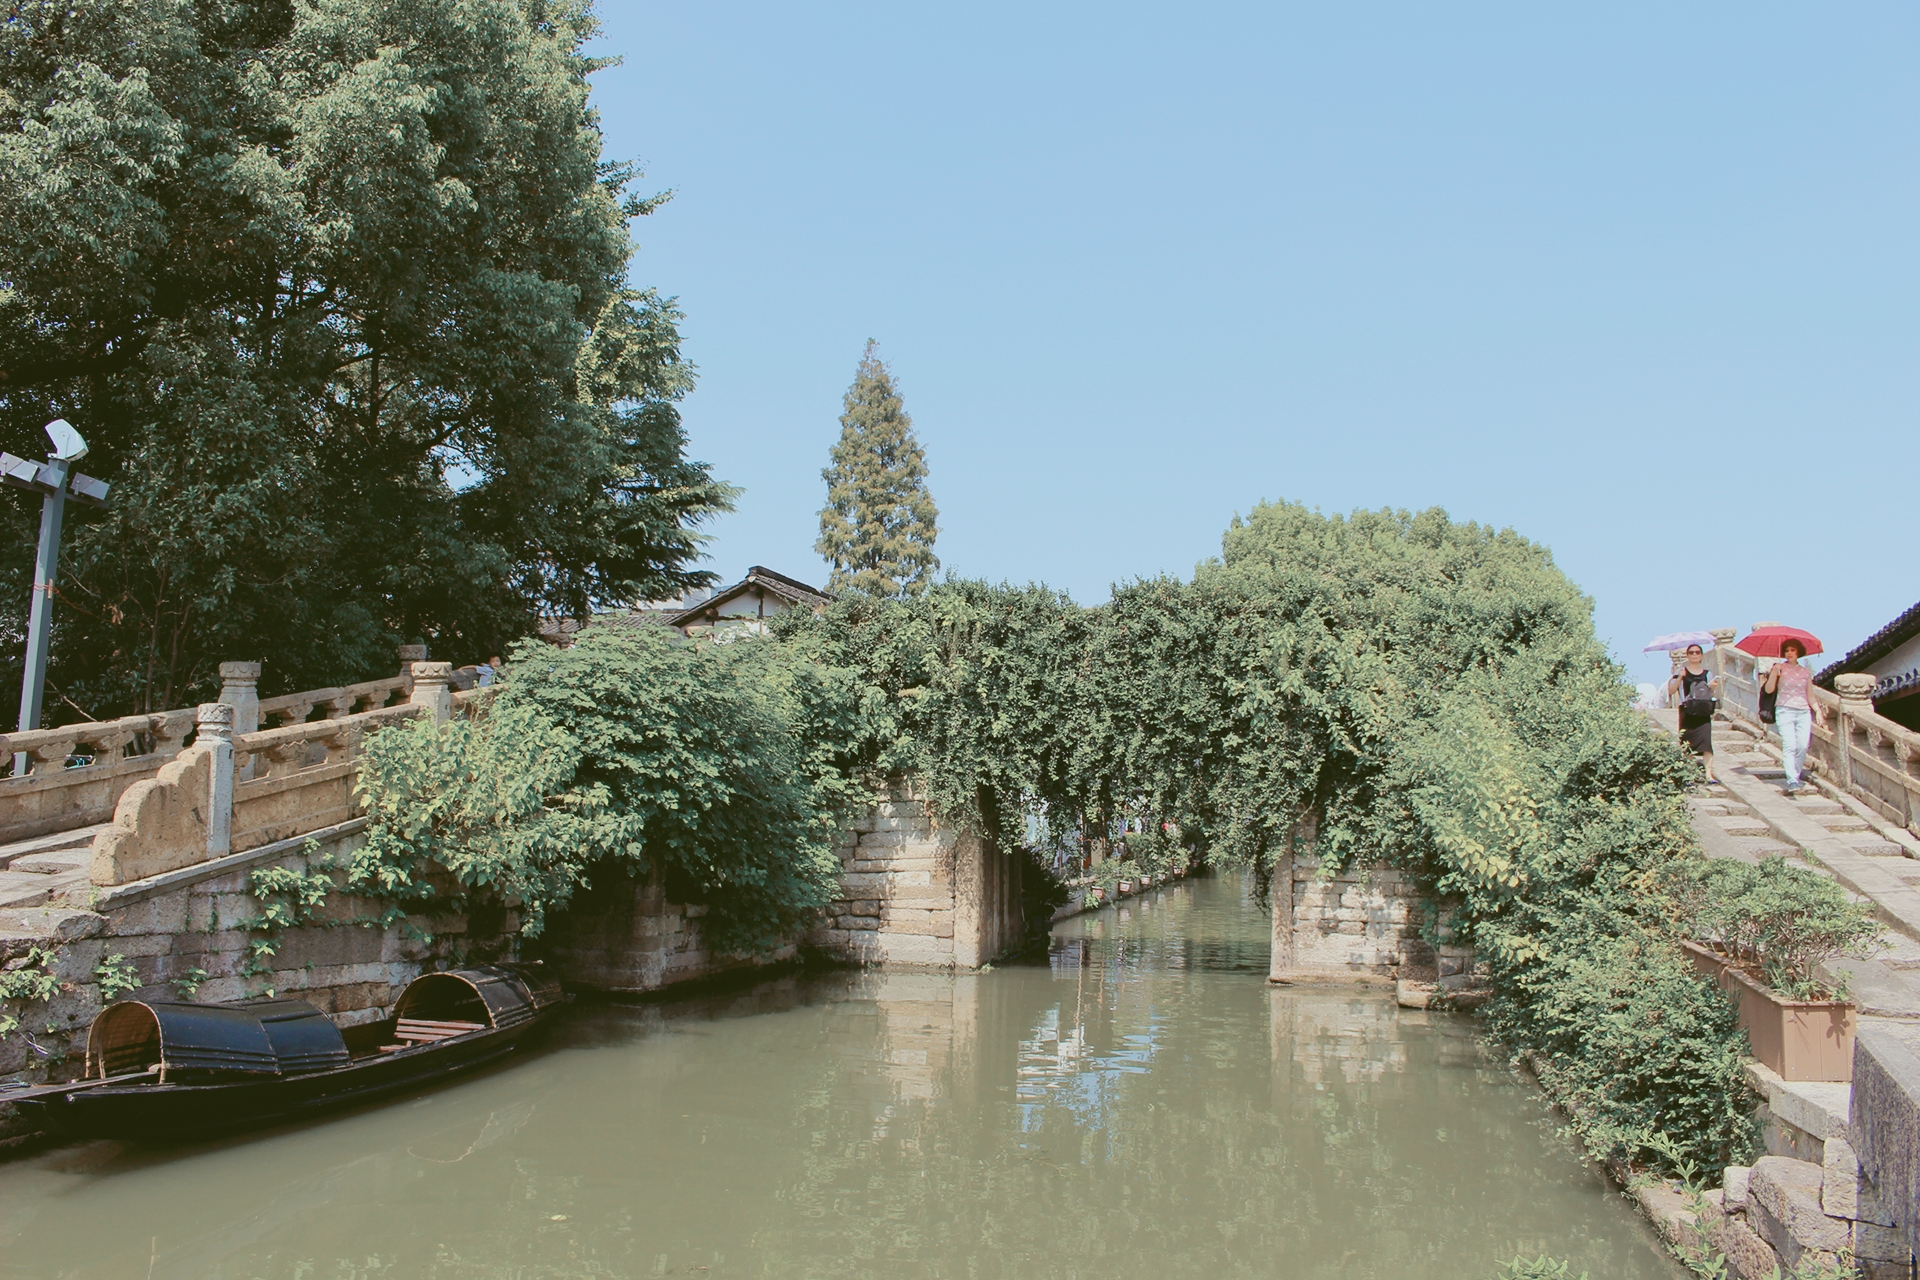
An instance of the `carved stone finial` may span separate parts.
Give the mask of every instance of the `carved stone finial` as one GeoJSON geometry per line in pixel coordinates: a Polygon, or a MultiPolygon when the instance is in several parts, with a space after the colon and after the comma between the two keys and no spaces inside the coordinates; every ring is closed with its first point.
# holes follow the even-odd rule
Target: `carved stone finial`
{"type": "Polygon", "coordinates": [[[402,696],[410,695],[413,687],[412,667],[414,663],[427,661],[429,648],[423,644],[398,645],[397,654],[400,665],[400,676],[402,696]]]}
{"type": "Polygon", "coordinates": [[[1849,702],[1859,702],[1870,701],[1872,693],[1878,682],[1876,677],[1862,673],[1848,673],[1839,675],[1835,679],[1836,690],[1841,698],[1849,702]]]}
{"type": "Polygon", "coordinates": [[[451,717],[452,705],[451,688],[452,666],[450,662],[421,662],[412,663],[410,669],[411,680],[410,703],[427,707],[436,723],[444,723],[451,717]]]}
{"type": "Polygon", "coordinates": [[[203,744],[212,739],[222,739],[230,741],[233,735],[235,710],[231,705],[217,702],[199,704],[196,714],[198,737],[203,744]]]}
{"type": "Polygon", "coordinates": [[[1731,646],[1738,629],[1733,628],[1714,628],[1709,631],[1714,639],[1716,648],[1731,646]]]}
{"type": "Polygon", "coordinates": [[[218,669],[223,685],[257,685],[262,669],[261,662],[234,661],[220,663],[218,669]]]}

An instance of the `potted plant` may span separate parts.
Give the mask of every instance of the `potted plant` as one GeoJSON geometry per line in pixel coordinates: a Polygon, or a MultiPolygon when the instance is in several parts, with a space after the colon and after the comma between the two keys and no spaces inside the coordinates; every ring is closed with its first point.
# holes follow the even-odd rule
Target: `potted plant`
{"type": "Polygon", "coordinates": [[[1118,881],[1118,892],[1123,895],[1130,894],[1134,891],[1134,881],[1129,878],[1123,878],[1118,881]]]}
{"type": "Polygon", "coordinates": [[[1772,857],[1755,864],[1719,859],[1691,867],[1680,883],[1676,904],[1695,939],[1681,944],[1696,968],[1733,998],[1755,1057],[1785,1080],[1850,1082],[1857,1008],[1848,998],[1845,975],[1821,971],[1828,960],[1870,954],[1881,930],[1868,905],[1855,903],[1833,880],[1783,857],[1772,857]]]}

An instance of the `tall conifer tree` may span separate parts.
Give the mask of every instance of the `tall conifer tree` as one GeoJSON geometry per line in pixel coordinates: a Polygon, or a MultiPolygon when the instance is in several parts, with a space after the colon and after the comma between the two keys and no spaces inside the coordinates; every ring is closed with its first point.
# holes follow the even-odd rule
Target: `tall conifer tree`
{"type": "Polygon", "coordinates": [[[828,486],[827,504],[820,513],[821,534],[815,548],[831,565],[829,590],[896,598],[917,597],[925,592],[940,564],[933,549],[937,533],[937,509],[925,483],[928,474],[924,454],[886,364],[876,356],[876,345],[870,338],[844,403],[841,438],[831,451],[831,465],[822,472],[828,486]]]}

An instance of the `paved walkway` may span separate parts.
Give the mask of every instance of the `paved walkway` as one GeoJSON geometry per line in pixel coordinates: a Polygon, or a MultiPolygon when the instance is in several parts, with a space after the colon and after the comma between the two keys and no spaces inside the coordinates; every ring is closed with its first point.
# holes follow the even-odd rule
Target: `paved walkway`
{"type": "Polygon", "coordinates": [[[88,912],[73,901],[83,901],[91,886],[88,874],[93,836],[103,828],[101,824],[0,845],[0,954],[9,954],[9,944],[31,944],[69,936],[76,923],[90,918],[88,912]]]}
{"type": "MultiPolygon", "coordinates": [[[[1886,927],[1878,954],[1871,959],[1834,961],[1825,967],[1832,978],[1845,971],[1863,1017],[1908,1024],[1899,1029],[1920,1033],[1920,840],[1819,779],[1796,796],[1786,797],[1778,748],[1737,722],[1715,721],[1716,772],[1724,786],[1698,790],[1689,800],[1695,830],[1707,855],[1753,862],[1766,855],[1796,855],[1845,886],[1860,901],[1870,902],[1886,927]]],[[[1650,713],[1666,729],[1676,733],[1674,711],[1650,713]]]]}

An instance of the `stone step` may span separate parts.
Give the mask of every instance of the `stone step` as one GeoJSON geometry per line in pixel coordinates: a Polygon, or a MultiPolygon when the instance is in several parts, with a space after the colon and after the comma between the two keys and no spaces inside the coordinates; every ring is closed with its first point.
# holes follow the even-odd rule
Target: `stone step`
{"type": "Polygon", "coordinates": [[[68,849],[90,847],[95,836],[109,824],[96,824],[29,838],[0,845],[0,869],[6,869],[19,859],[34,855],[68,849]]]}
{"type": "Polygon", "coordinates": [[[1738,837],[1766,837],[1770,830],[1764,821],[1753,817],[1743,816],[1737,819],[1719,818],[1719,825],[1730,835],[1738,837]]]}
{"type": "Polygon", "coordinates": [[[60,899],[70,891],[81,889],[88,884],[88,877],[84,869],[56,872],[0,871],[0,911],[50,904],[60,899]]]}
{"type": "Polygon", "coordinates": [[[1882,936],[1883,948],[1873,957],[1889,968],[1897,970],[1920,969],[1920,942],[1895,933],[1887,933],[1882,936]]]}
{"type": "Polygon", "coordinates": [[[36,939],[64,940],[93,936],[106,924],[99,915],[81,908],[61,904],[0,911],[0,941],[30,941],[36,939]]]}
{"type": "Polygon", "coordinates": [[[81,848],[26,855],[13,861],[7,869],[11,872],[44,875],[51,875],[77,871],[84,871],[90,866],[92,850],[86,846],[81,848]]]}

